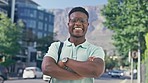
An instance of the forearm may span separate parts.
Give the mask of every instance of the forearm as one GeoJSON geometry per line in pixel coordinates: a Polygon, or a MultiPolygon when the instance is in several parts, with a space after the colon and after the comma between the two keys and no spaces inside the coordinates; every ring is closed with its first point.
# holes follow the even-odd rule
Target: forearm
{"type": "Polygon", "coordinates": [[[48,75],[58,79],[65,80],[76,80],[81,79],[83,78],[79,75],[75,73],[71,72],[68,71],[60,67],[53,61],[52,60],[51,58],[47,58],[46,58],[45,60],[44,62],[43,60],[42,66],[42,70],[45,75],[48,75]],[[47,63],[46,61],[48,61],[49,59],[50,61],[52,61],[47,63]],[[48,60],[47,60],[46,59],[47,59],[48,59],[48,60]]]}
{"type": "Polygon", "coordinates": [[[53,69],[47,72],[52,76],[52,77],[63,80],[77,80],[83,78],[81,76],[75,73],[67,71],[67,70],[57,67],[53,67],[57,69],[53,69]]]}
{"type": "Polygon", "coordinates": [[[77,73],[82,76],[87,77],[97,77],[101,75],[103,73],[104,69],[104,63],[102,63],[103,61],[98,62],[97,60],[91,61],[77,61],[70,59],[66,64],[66,66],[70,68],[77,73]]]}

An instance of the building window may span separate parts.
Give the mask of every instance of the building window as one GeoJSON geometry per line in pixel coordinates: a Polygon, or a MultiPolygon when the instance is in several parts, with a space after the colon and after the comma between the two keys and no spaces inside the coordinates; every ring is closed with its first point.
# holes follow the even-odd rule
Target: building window
{"type": "Polygon", "coordinates": [[[36,21],[35,20],[27,19],[23,19],[24,23],[25,23],[26,27],[32,28],[36,28],[36,21]]]}
{"type": "Polygon", "coordinates": [[[52,18],[50,14],[49,16],[49,22],[53,21],[52,20],[52,18]]]}
{"type": "Polygon", "coordinates": [[[23,13],[24,16],[29,16],[29,10],[27,9],[25,9],[23,13]]]}
{"type": "Polygon", "coordinates": [[[18,2],[17,0],[16,4],[19,4],[16,6],[21,7],[28,7],[33,8],[37,8],[37,6],[33,4],[24,4],[27,2],[24,2],[24,0],[21,1],[21,0],[18,2]]]}
{"type": "Polygon", "coordinates": [[[48,36],[46,35],[48,34],[44,33],[44,37],[48,36]]]}
{"type": "Polygon", "coordinates": [[[43,20],[43,13],[41,12],[39,12],[39,19],[42,20],[43,20]]]}
{"type": "Polygon", "coordinates": [[[46,23],[44,26],[44,31],[48,31],[48,28],[46,23]]]}
{"type": "Polygon", "coordinates": [[[36,15],[37,11],[35,10],[30,10],[30,17],[36,18],[36,15]]]}
{"type": "Polygon", "coordinates": [[[36,28],[36,21],[34,20],[28,20],[28,24],[27,22],[28,26],[28,27],[32,28],[36,28]]]}
{"type": "Polygon", "coordinates": [[[47,22],[48,21],[48,17],[45,17],[45,21],[47,22]]]}
{"type": "Polygon", "coordinates": [[[53,15],[49,15],[49,22],[53,24],[54,20],[54,19],[53,15]]]}
{"type": "Polygon", "coordinates": [[[43,23],[42,22],[38,22],[38,29],[43,30],[43,23]]]}
{"type": "Polygon", "coordinates": [[[53,32],[53,26],[49,24],[48,30],[49,32],[53,32]]]}
{"type": "Polygon", "coordinates": [[[37,34],[38,38],[42,38],[43,36],[42,32],[38,32],[37,34]]]}
{"type": "Polygon", "coordinates": [[[7,11],[1,8],[0,7],[0,12],[2,12],[6,14],[7,14],[7,11]]]}
{"type": "Polygon", "coordinates": [[[24,9],[23,11],[20,7],[19,12],[20,16],[26,16],[27,17],[36,18],[37,14],[36,15],[37,11],[36,10],[28,9],[24,9]]]}

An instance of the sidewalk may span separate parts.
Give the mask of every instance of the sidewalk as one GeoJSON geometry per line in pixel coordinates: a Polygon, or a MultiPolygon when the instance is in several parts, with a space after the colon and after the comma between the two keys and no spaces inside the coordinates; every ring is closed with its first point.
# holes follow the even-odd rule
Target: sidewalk
{"type": "Polygon", "coordinates": [[[20,75],[19,77],[17,73],[9,73],[8,78],[8,80],[13,80],[22,79],[22,77],[20,75]]]}

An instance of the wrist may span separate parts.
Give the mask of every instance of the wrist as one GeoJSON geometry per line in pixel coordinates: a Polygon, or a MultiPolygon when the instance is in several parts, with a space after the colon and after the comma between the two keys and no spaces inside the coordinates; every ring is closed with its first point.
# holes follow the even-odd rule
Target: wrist
{"type": "Polygon", "coordinates": [[[66,67],[66,63],[70,60],[69,59],[68,57],[64,57],[62,60],[63,63],[66,67]]]}

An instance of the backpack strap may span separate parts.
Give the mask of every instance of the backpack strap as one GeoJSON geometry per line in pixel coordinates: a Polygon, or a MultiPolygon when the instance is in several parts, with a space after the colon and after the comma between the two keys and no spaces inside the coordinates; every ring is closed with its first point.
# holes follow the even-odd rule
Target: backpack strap
{"type": "Polygon", "coordinates": [[[59,62],[61,51],[64,43],[62,42],[60,42],[60,45],[58,51],[58,57],[57,64],[59,62]]]}

